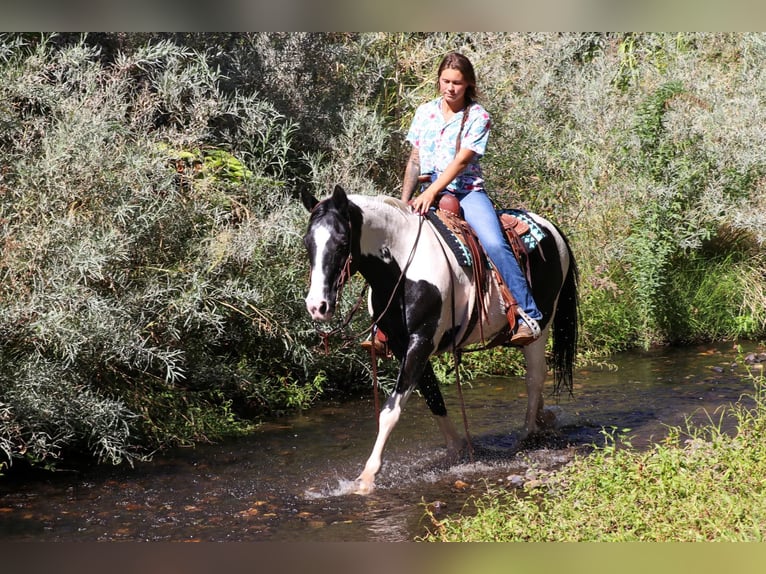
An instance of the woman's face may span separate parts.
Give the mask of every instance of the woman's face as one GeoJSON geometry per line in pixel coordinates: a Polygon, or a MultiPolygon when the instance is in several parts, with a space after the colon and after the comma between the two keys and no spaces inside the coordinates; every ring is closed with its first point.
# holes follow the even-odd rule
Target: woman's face
{"type": "Polygon", "coordinates": [[[439,82],[440,92],[442,96],[448,104],[463,104],[466,91],[468,85],[463,76],[462,72],[456,69],[448,69],[443,70],[439,78],[439,82]]]}

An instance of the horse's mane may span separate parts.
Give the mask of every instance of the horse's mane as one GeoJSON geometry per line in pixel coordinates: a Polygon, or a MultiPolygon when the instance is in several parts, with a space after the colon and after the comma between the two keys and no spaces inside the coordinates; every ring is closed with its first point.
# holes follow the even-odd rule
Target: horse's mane
{"type": "Polygon", "coordinates": [[[393,207],[397,208],[402,211],[409,213],[410,211],[409,206],[405,202],[400,199],[394,197],[388,196],[378,196],[384,203],[393,207]]]}
{"type": "Polygon", "coordinates": [[[412,212],[407,203],[398,198],[386,195],[378,195],[374,196],[362,195],[355,195],[352,200],[357,203],[362,203],[365,208],[372,208],[386,206],[394,209],[404,214],[410,215],[412,212]]]}

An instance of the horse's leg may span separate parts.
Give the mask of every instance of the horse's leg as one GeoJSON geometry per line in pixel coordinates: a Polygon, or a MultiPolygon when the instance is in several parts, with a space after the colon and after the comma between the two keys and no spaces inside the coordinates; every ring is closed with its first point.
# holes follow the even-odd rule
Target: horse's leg
{"type": "Polygon", "coordinates": [[[401,411],[411,394],[411,390],[402,394],[395,390],[387,400],[381,410],[379,417],[378,434],[372,451],[361,474],[356,480],[357,485],[355,490],[356,494],[367,494],[373,491],[375,476],[382,465],[382,454],[387,440],[400,417],[401,411]]]}
{"type": "Polygon", "coordinates": [[[451,464],[457,461],[462,450],[467,442],[459,435],[454,425],[447,415],[446,407],[438,385],[438,381],[433,371],[432,364],[428,363],[425,368],[424,372],[419,385],[420,389],[423,394],[426,403],[434,416],[438,426],[444,437],[447,449],[447,460],[451,464]]]}
{"type": "Polygon", "coordinates": [[[416,384],[421,378],[434,345],[429,341],[417,335],[412,335],[406,354],[402,360],[395,389],[382,408],[379,417],[378,434],[371,454],[368,459],[362,472],[356,481],[357,485],[355,492],[359,494],[368,494],[374,489],[374,479],[382,463],[382,454],[387,440],[399,419],[401,412],[416,384]]]}
{"type": "Polygon", "coordinates": [[[526,374],[525,378],[528,400],[525,424],[526,433],[531,434],[537,432],[541,424],[545,423],[543,408],[544,404],[543,397],[543,392],[547,371],[545,351],[549,328],[545,328],[538,339],[523,348],[523,352],[526,362],[526,374]]]}

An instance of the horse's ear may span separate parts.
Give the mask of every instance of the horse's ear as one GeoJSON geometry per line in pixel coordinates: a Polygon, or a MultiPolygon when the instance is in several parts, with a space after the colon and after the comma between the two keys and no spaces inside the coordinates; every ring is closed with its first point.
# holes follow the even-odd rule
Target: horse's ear
{"type": "Polygon", "coordinates": [[[301,199],[306,209],[311,212],[316,205],[317,205],[318,201],[305,186],[301,190],[301,199]]]}
{"type": "Polygon", "coordinates": [[[347,195],[345,191],[340,185],[336,184],[332,196],[332,200],[333,202],[339,210],[344,211],[347,209],[348,203],[348,199],[347,195]]]}

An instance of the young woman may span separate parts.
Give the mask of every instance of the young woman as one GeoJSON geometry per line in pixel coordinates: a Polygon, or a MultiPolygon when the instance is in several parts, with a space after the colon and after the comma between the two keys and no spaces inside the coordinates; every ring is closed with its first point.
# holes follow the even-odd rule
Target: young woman
{"type": "Polygon", "coordinates": [[[472,63],[462,54],[451,52],[444,57],[438,68],[436,84],[439,97],[419,106],[406,138],[413,147],[405,170],[401,198],[410,203],[414,212],[424,215],[442,192],[451,193],[458,199],[465,219],[471,226],[520,307],[521,318],[517,323],[518,328],[510,340],[512,344],[521,346],[531,343],[540,335],[538,322],[542,317],[531,294],[526,280],[502,231],[494,206],[486,193],[479,160],[485,153],[490,130],[490,118],[487,112],[477,101],[476,77],[472,63]],[[418,187],[420,175],[430,174],[430,182],[420,195],[412,197],[418,187]]]}

